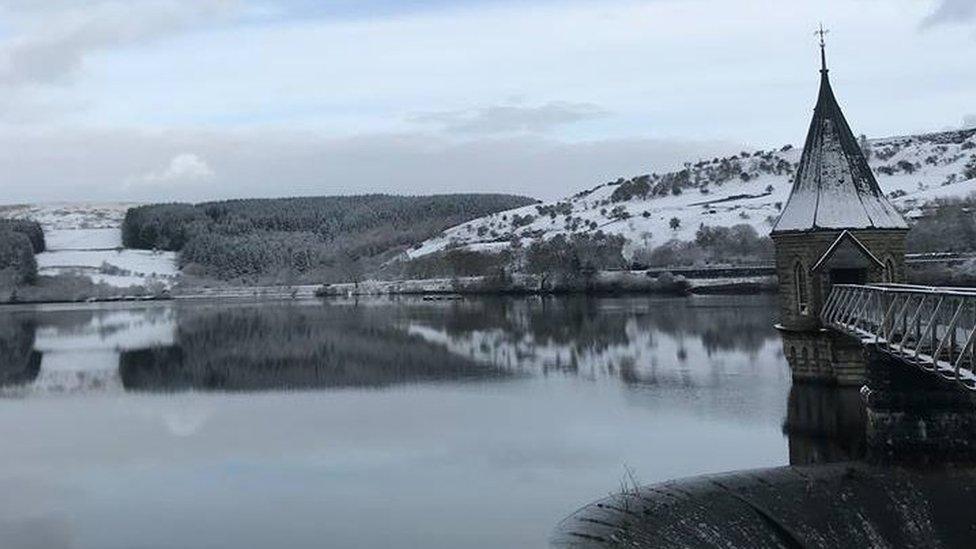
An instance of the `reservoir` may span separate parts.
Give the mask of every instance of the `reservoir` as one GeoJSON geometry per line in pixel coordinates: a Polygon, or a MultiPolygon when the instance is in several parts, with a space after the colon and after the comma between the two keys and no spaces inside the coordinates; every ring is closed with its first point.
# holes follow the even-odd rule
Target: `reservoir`
{"type": "MultiPolygon", "coordinates": [[[[776,330],[773,297],[474,298],[455,301],[383,298],[354,301],[183,301],[142,304],[12,307],[0,308],[0,490],[0,547],[98,548],[165,547],[252,548],[267,547],[546,547],[554,525],[578,507],[636,482],[644,484],[707,473],[784,465],[837,450],[784,434],[791,397],[790,374],[776,330]]],[[[816,394],[802,406],[817,406],[816,394]]]]}

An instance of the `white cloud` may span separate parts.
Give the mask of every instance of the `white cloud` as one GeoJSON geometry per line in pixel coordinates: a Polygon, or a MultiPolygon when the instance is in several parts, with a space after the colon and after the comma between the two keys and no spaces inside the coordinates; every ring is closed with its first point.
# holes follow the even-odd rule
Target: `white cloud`
{"type": "Polygon", "coordinates": [[[922,27],[925,28],[940,24],[965,22],[976,18],[976,1],[972,0],[940,0],[931,14],[922,21],[922,27]]]}
{"type": "Polygon", "coordinates": [[[517,105],[494,105],[475,109],[422,113],[409,118],[413,122],[436,125],[449,133],[468,134],[491,134],[524,132],[543,133],[567,124],[607,116],[607,112],[598,106],[591,103],[550,102],[542,105],[533,107],[517,105]]]}
{"type": "Polygon", "coordinates": [[[976,113],[971,115],[967,115],[963,117],[963,128],[976,128],[976,113]]]}
{"type": "Polygon", "coordinates": [[[213,170],[202,158],[195,154],[183,153],[173,157],[164,169],[147,173],[127,180],[129,185],[184,184],[212,180],[216,174],[213,170]]]}
{"type": "Polygon", "coordinates": [[[226,0],[141,0],[137,2],[114,0],[97,0],[93,2],[70,1],[60,2],[8,2],[0,7],[0,16],[6,16],[9,33],[0,46],[0,84],[11,86],[35,84],[55,84],[67,82],[80,70],[86,57],[91,53],[172,35],[226,13],[234,5],[226,0]]]}

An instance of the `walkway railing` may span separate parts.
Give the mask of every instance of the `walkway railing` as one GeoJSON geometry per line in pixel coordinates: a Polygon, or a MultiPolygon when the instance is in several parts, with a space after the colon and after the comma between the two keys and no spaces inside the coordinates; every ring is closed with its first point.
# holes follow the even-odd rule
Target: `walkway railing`
{"type": "Polygon", "coordinates": [[[824,325],[877,345],[879,349],[964,387],[976,391],[976,288],[929,287],[893,284],[872,285],[835,285],[821,312],[821,320],[824,325]]]}

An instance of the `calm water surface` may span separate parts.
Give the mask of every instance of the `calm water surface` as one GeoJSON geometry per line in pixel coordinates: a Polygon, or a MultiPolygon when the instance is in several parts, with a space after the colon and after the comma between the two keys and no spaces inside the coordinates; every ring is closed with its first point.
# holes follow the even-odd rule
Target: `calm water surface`
{"type": "Polygon", "coordinates": [[[178,303],[129,306],[0,309],[0,491],[0,547],[90,548],[427,547],[544,547],[555,523],[578,507],[619,488],[628,468],[643,483],[709,472],[787,464],[808,446],[783,434],[788,405],[796,409],[771,298],[495,299],[435,302],[414,300],[341,302],[178,303]]]}

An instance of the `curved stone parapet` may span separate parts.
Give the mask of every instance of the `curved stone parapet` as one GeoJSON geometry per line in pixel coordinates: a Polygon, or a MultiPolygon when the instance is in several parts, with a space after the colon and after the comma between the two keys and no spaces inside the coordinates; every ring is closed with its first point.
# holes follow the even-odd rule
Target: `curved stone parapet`
{"type": "Polygon", "coordinates": [[[976,469],[915,470],[848,463],[819,466],[773,468],[698,477],[636,488],[591,504],[560,522],[551,540],[556,547],[700,548],[723,547],[759,548],[914,547],[972,547],[976,526],[972,509],[976,509],[976,469]]]}

